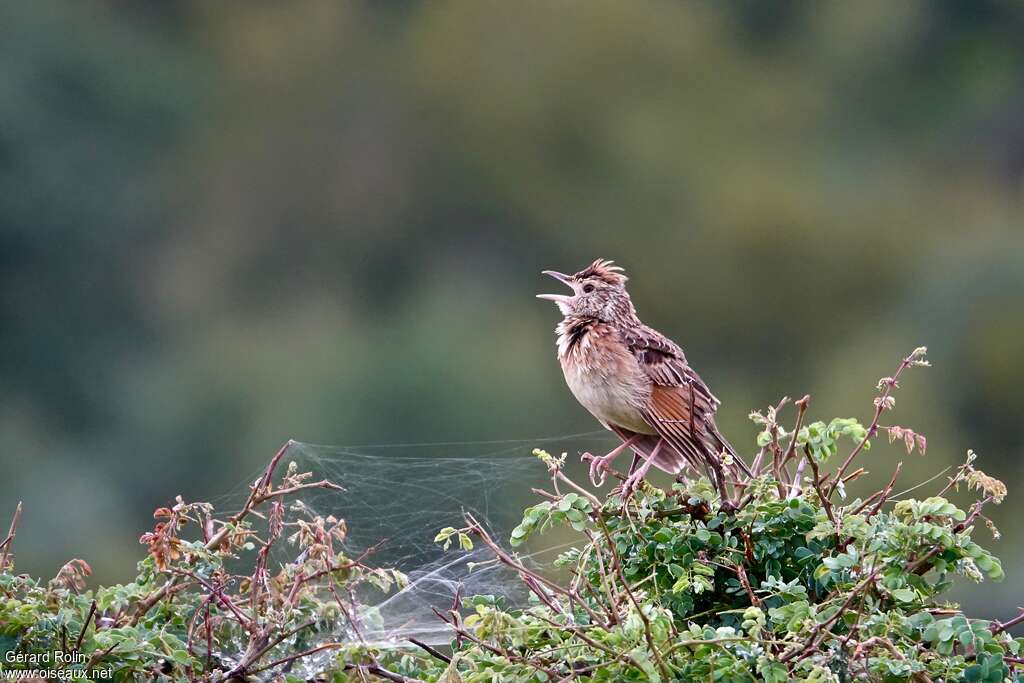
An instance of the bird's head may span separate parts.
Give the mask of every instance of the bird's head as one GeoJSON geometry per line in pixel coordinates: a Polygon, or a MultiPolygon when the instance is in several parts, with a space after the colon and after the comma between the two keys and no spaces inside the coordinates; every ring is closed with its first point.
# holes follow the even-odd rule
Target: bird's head
{"type": "Polygon", "coordinates": [[[542,273],[552,277],[573,289],[573,294],[538,294],[538,298],[553,301],[564,316],[582,316],[608,321],[624,316],[633,314],[633,307],[625,287],[626,277],[619,266],[612,265],[613,261],[598,259],[582,270],[572,275],[567,275],[556,271],[546,270],[542,273]]]}

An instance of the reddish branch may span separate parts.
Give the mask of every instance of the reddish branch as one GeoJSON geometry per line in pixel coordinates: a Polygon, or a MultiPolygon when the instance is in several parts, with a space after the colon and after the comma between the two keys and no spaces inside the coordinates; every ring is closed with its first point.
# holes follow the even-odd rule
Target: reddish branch
{"type": "Polygon", "coordinates": [[[1023,622],[1024,622],[1024,608],[1019,608],[1020,612],[1017,616],[1007,621],[1008,622],[993,621],[990,629],[994,636],[1009,629],[1023,622]]]}
{"type": "MultiPolygon", "coordinates": [[[[302,484],[275,490],[272,487],[273,474],[284,455],[295,442],[290,440],[279,449],[257,482],[252,486],[247,501],[241,510],[229,519],[205,544],[206,549],[212,551],[221,546],[233,527],[246,518],[257,506],[271,499],[309,489],[327,489],[344,491],[343,487],[326,480],[302,484]]],[[[177,577],[172,576],[158,589],[140,601],[129,622],[133,626],[169,593],[178,581],[177,577]]]]}

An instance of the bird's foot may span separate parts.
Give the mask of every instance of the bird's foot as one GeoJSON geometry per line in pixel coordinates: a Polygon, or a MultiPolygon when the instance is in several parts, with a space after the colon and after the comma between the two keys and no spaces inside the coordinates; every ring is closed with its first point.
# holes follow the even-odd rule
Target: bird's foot
{"type": "Polygon", "coordinates": [[[628,499],[639,487],[644,480],[644,475],[639,472],[635,472],[623,483],[622,488],[623,498],[628,499]]]}
{"type": "Polygon", "coordinates": [[[645,480],[646,474],[646,468],[641,468],[632,474],[619,486],[612,492],[619,494],[623,502],[627,501],[640,487],[645,480]]]}
{"type": "Polygon", "coordinates": [[[596,487],[600,487],[604,485],[606,479],[607,473],[611,468],[611,464],[619,454],[617,451],[601,457],[595,456],[588,452],[584,452],[581,456],[582,461],[590,463],[589,470],[589,477],[592,485],[596,487]]]}
{"type": "Polygon", "coordinates": [[[662,446],[663,442],[659,441],[647,459],[641,458],[642,462],[638,468],[633,472],[629,476],[619,488],[623,502],[627,501],[645,480],[647,474],[654,460],[657,456],[662,446]]]}

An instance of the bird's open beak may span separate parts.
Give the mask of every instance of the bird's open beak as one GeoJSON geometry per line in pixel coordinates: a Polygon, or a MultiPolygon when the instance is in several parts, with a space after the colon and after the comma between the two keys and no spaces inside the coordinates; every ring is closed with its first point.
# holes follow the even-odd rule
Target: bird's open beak
{"type": "MultiPolygon", "coordinates": [[[[571,276],[556,271],[546,270],[541,273],[552,277],[573,289],[572,279],[571,276]]],[[[557,304],[567,302],[573,298],[573,295],[551,294],[537,294],[537,298],[553,301],[557,304]]]]}

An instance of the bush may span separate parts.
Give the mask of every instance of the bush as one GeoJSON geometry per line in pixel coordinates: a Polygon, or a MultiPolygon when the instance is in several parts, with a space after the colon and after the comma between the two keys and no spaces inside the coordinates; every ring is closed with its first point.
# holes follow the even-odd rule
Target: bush
{"type": "Polygon", "coordinates": [[[909,451],[926,451],[926,439],[908,428],[879,426],[881,416],[894,408],[893,394],[905,369],[926,364],[919,348],[879,383],[873,418],[866,427],[853,418],[807,423],[808,396],[797,402],[793,427],[788,431],[778,423],[785,402],[750,417],[760,426],[753,478],[732,482],[724,501],[705,478],[681,479],[668,491],[647,484],[631,495],[615,492],[603,501],[565,475],[564,458],[534,451],[551,473],[552,485],[511,534],[512,548],[556,525],[579,533],[579,545],[559,555],[550,572],[537,572],[497,541],[469,514],[464,527],[442,529],[435,540],[460,552],[482,542],[499,562],[514,570],[531,594],[528,606],[510,606],[499,596],[473,596],[438,616],[452,628],[453,642],[445,652],[413,640],[407,650],[361,647],[355,587],[369,582],[386,591],[406,580],[398,571],[373,568],[334,549],[345,533],[344,521],[313,516],[297,502],[287,510],[282,499],[331,482],[310,482],[292,466],[276,488],[272,483],[280,452],[254,487],[242,512],[218,522],[210,505],[179,503],[156,513],[161,522],[142,539],[150,549],[135,583],[82,593],[87,565],[72,561],[47,585],[6,570],[0,577],[2,633],[20,653],[75,650],[87,657],[78,669],[111,668],[124,678],[159,675],[181,680],[217,680],[262,675],[300,681],[295,664],[316,653],[332,653],[317,661],[315,680],[478,681],[893,681],[1019,681],[1021,643],[1007,633],[1024,615],[1004,624],[968,617],[941,599],[957,576],[973,581],[1003,578],[1000,562],[972,539],[979,522],[998,534],[983,510],[1006,497],[1005,486],[976,468],[973,452],[933,497],[891,501],[899,468],[886,487],[863,498],[848,498],[845,488],[863,472],[852,466],[880,432],[909,451]],[[266,557],[285,532],[300,554],[271,576],[266,557]],[[255,550],[254,569],[243,577],[226,570],[226,560],[255,550]],[[340,618],[350,624],[350,637],[339,643],[326,638],[340,618]],[[964,509],[947,498],[961,488],[976,495],[964,509]],[[832,472],[824,471],[846,441],[850,451],[832,472]],[[188,527],[199,534],[189,542],[181,533],[188,527]],[[259,532],[249,524],[254,517],[263,521],[259,532]]]}

